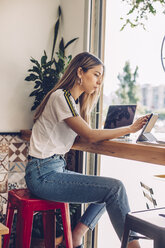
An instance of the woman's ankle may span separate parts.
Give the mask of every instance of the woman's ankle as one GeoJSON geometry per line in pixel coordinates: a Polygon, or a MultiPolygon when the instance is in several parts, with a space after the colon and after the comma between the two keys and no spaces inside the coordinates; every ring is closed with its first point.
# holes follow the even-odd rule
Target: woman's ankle
{"type": "Polygon", "coordinates": [[[130,248],[141,248],[139,242],[136,240],[132,240],[134,241],[129,242],[127,247],[130,248]]]}
{"type": "Polygon", "coordinates": [[[76,226],[72,233],[73,247],[74,248],[81,245],[82,243],[82,239],[84,235],[88,230],[88,227],[82,223],[80,221],[76,226]]]}

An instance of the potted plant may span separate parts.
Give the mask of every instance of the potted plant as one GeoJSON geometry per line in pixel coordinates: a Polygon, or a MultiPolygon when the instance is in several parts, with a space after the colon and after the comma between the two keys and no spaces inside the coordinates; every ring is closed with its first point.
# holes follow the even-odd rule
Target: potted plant
{"type": "Polygon", "coordinates": [[[34,90],[31,92],[30,97],[35,97],[33,105],[31,109],[31,110],[35,110],[37,107],[41,102],[45,96],[55,85],[59,80],[67,67],[69,63],[72,58],[72,55],[67,56],[65,55],[65,51],[69,45],[70,45],[78,39],[79,38],[75,38],[64,44],[64,41],[63,36],[59,42],[59,46],[58,51],[55,52],[56,45],[57,41],[62,11],[61,13],[61,8],[59,5],[58,12],[58,18],[55,24],[54,33],[53,45],[52,47],[51,58],[49,61],[45,50],[44,54],[41,58],[40,62],[33,58],[29,59],[33,63],[33,67],[27,71],[30,73],[25,79],[25,80],[30,82],[33,81],[34,83],[34,90]]]}

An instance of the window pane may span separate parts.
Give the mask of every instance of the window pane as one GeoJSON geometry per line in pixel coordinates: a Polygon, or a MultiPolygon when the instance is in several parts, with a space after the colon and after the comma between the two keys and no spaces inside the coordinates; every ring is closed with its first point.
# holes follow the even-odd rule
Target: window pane
{"type": "MultiPolygon", "coordinates": [[[[158,135],[156,132],[161,132],[165,135],[165,73],[163,70],[161,63],[161,44],[165,34],[164,31],[165,16],[162,12],[162,8],[161,7],[157,9],[158,12],[156,16],[149,15],[145,30],[141,27],[131,28],[128,26],[122,31],[120,31],[123,23],[120,19],[123,15],[128,10],[127,1],[115,0],[107,0],[106,29],[105,58],[105,63],[106,73],[105,71],[103,107],[104,121],[106,116],[107,111],[110,104],[119,104],[122,102],[129,103],[133,100],[128,95],[128,83],[134,82],[134,76],[136,88],[135,93],[138,99],[137,104],[138,106],[136,115],[141,115],[150,112],[155,112],[159,113],[159,119],[156,123],[155,128],[155,134],[158,135]],[[123,85],[123,91],[120,91],[123,85]],[[122,96],[125,92],[125,98],[122,96]],[[119,94],[116,93],[117,89],[119,94]]],[[[143,178],[153,178],[153,174],[164,174],[164,167],[162,166],[127,160],[105,156],[101,156],[101,168],[100,175],[120,179],[124,184],[126,188],[131,208],[131,210],[136,210],[145,209],[145,203],[139,181],[143,178]]],[[[120,242],[117,237],[106,213],[99,222],[98,247],[105,247],[109,245],[113,247],[120,247],[120,242]]],[[[151,247],[151,241],[140,241],[143,247],[147,248],[151,247]]],[[[164,191],[164,187],[157,182],[157,188],[160,194],[164,191]]],[[[165,139],[161,133],[161,138],[165,139]]],[[[158,201],[160,199],[158,195],[158,201]]]]}
{"type": "Polygon", "coordinates": [[[157,16],[150,15],[147,22],[145,22],[146,30],[141,26],[132,29],[128,24],[121,32],[120,30],[124,22],[120,19],[128,10],[128,6],[125,1],[116,0],[116,1],[111,0],[107,2],[106,36],[105,53],[105,60],[106,72],[104,84],[104,119],[109,105],[109,104],[132,103],[130,98],[128,97],[129,81],[127,77],[125,84],[125,94],[127,99],[123,102],[122,99],[121,86],[123,78],[126,74],[122,69],[129,70],[128,77],[131,76],[130,82],[134,80],[134,73],[136,72],[134,85],[136,86],[136,90],[132,88],[132,93],[138,99],[137,104],[138,106],[137,111],[137,115],[141,115],[149,112],[155,112],[159,113],[159,119],[157,122],[155,127],[157,131],[165,132],[165,74],[161,62],[161,46],[163,38],[165,34],[164,32],[165,14],[162,13],[162,7],[157,4],[157,16]],[[119,95],[115,92],[118,91],[119,95]]]}

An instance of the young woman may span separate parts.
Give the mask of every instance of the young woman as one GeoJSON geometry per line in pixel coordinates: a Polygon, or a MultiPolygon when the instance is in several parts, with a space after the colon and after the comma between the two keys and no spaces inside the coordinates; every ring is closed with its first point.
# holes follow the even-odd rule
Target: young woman
{"type": "MultiPolygon", "coordinates": [[[[73,247],[82,248],[82,237],[90,227],[92,231],[106,208],[110,219],[119,238],[122,239],[125,218],[126,214],[130,211],[126,194],[125,189],[121,181],[111,178],[84,175],[69,171],[65,169],[66,163],[63,155],[68,152],[72,146],[77,135],[85,139],[89,142],[96,142],[108,139],[116,138],[140,130],[147,121],[147,116],[142,117],[129,126],[111,130],[92,129],[89,125],[89,116],[93,106],[97,101],[101,87],[104,73],[104,64],[96,57],[88,52],[84,52],[79,54],[72,60],[60,81],[46,96],[38,108],[34,118],[34,124],[30,141],[29,160],[26,169],[26,173],[25,177],[27,186],[31,192],[37,196],[48,200],[75,203],[91,203],[86,211],[73,231],[73,247]]],[[[132,239],[129,243],[128,248],[138,248],[140,247],[137,241],[132,239]]]]}

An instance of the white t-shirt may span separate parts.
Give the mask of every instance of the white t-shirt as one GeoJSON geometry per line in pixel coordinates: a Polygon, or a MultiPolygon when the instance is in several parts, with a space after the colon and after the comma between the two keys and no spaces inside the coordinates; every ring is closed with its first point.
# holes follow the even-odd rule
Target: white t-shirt
{"type": "Polygon", "coordinates": [[[55,154],[64,154],[68,152],[71,148],[77,135],[65,122],[64,120],[69,117],[78,116],[80,112],[80,108],[79,103],[76,103],[70,92],[62,89],[58,89],[53,93],[51,95],[44,109],[44,110],[39,118],[35,123],[33,127],[31,136],[30,143],[29,155],[39,158],[43,159],[51,156],[55,154]]]}

